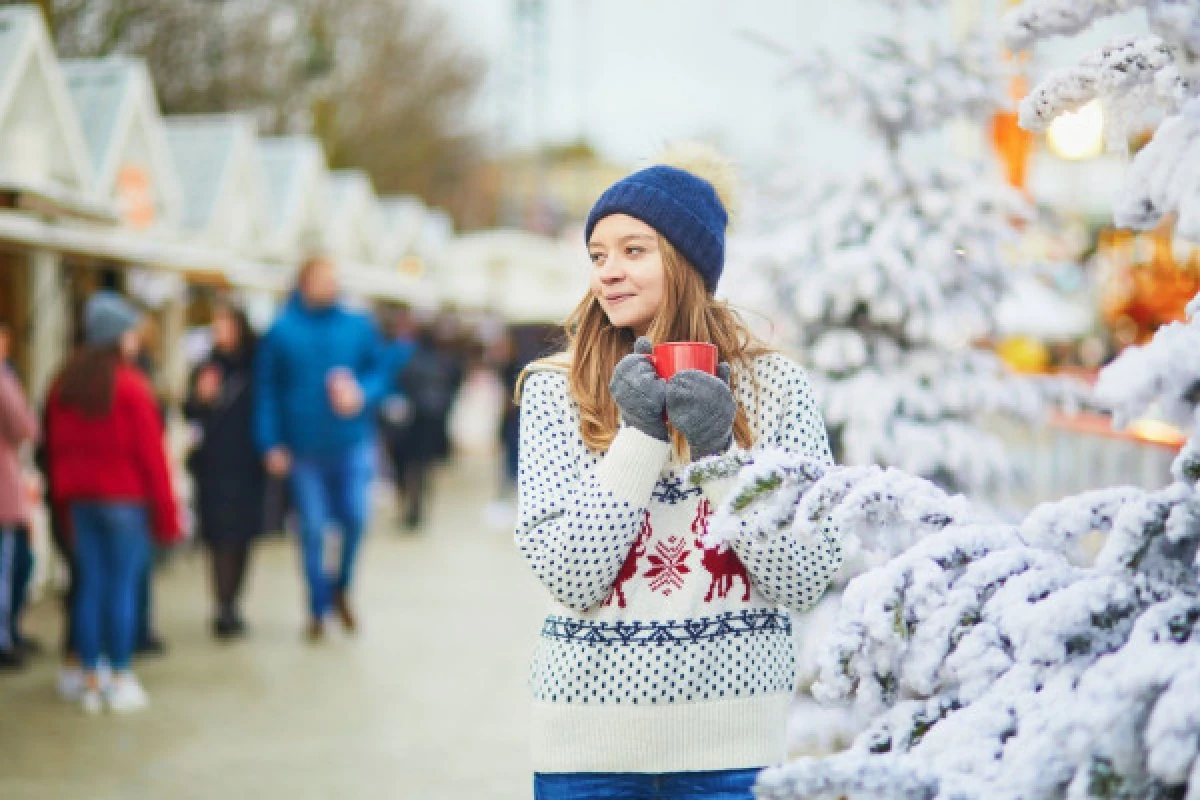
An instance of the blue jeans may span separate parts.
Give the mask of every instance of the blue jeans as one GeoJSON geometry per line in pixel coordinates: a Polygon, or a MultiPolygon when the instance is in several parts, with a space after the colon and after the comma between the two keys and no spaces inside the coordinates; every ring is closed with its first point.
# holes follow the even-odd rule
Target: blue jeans
{"type": "Polygon", "coordinates": [[[753,800],[752,788],[759,774],[759,768],[734,770],[654,774],[632,773],[574,773],[534,774],[534,800],[753,800]]]}
{"type": "Polygon", "coordinates": [[[24,526],[12,525],[0,525],[0,651],[11,651],[17,648],[22,640],[19,623],[33,566],[33,561],[28,539],[28,531],[24,526]]]}
{"type": "Polygon", "coordinates": [[[299,520],[299,530],[304,570],[309,592],[310,612],[314,620],[322,618],[329,608],[333,591],[346,591],[351,584],[355,560],[367,522],[370,484],[373,476],[373,448],[369,442],[341,454],[319,457],[297,457],[293,464],[290,479],[294,506],[299,520]],[[324,554],[325,534],[330,522],[336,522],[342,538],[340,566],[336,576],[326,577],[324,570],[324,554]]]}
{"type": "Polygon", "coordinates": [[[83,668],[88,671],[95,671],[102,651],[106,654],[114,671],[128,669],[136,638],[138,586],[149,557],[150,536],[147,512],[141,504],[90,502],[72,504],[70,510],[76,545],[77,569],[77,591],[75,613],[77,643],[83,668]]]}

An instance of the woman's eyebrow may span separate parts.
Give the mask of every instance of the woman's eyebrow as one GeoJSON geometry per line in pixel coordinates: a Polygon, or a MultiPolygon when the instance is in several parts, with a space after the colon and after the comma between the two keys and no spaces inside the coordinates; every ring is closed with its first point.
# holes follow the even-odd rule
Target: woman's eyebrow
{"type": "Polygon", "coordinates": [[[629,234],[622,237],[617,241],[620,243],[626,243],[632,241],[651,241],[655,238],[649,234],[637,233],[629,234]]]}

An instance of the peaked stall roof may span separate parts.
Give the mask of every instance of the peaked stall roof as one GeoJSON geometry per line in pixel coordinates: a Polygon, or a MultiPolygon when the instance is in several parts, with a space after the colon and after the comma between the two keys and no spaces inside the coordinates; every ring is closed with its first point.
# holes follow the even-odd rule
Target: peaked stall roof
{"type": "Polygon", "coordinates": [[[5,179],[30,184],[32,188],[71,191],[88,201],[94,196],[93,172],[78,117],[72,104],[40,10],[30,5],[0,6],[0,171],[5,179]],[[31,148],[37,152],[35,160],[46,159],[44,164],[30,164],[24,151],[31,148]]]}
{"type": "Polygon", "coordinates": [[[371,263],[383,260],[383,223],[380,207],[369,176],[365,171],[357,169],[343,169],[330,172],[328,184],[330,221],[329,226],[329,245],[339,257],[371,263]]]}
{"type": "Polygon", "coordinates": [[[306,225],[316,228],[325,221],[319,217],[319,211],[324,205],[328,174],[323,148],[317,138],[307,135],[289,135],[261,138],[258,142],[258,154],[263,172],[268,208],[268,224],[278,256],[316,242],[301,241],[306,233],[306,225]]]}
{"type": "MultiPolygon", "coordinates": [[[[253,149],[256,138],[253,119],[243,114],[182,114],[164,117],[167,127],[167,137],[184,194],[184,224],[187,229],[202,231],[208,229],[227,188],[235,182],[235,169],[247,168],[247,160],[252,160],[254,169],[259,168],[253,149]]],[[[260,198],[251,198],[252,203],[260,202],[260,198]]]]}
{"type": "Polygon", "coordinates": [[[119,56],[112,56],[102,59],[64,60],[63,67],[67,85],[79,116],[95,170],[97,186],[102,193],[114,192],[123,157],[127,155],[131,138],[141,125],[149,152],[145,154],[155,174],[155,189],[170,220],[174,221],[183,206],[177,170],[169,149],[149,71],[141,59],[119,56]]]}

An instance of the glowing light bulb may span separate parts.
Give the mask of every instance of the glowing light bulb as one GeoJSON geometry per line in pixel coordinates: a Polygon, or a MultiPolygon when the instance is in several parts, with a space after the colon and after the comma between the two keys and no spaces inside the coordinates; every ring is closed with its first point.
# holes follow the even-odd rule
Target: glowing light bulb
{"type": "Polygon", "coordinates": [[[1052,152],[1061,158],[1069,160],[1082,160],[1096,157],[1103,151],[1104,141],[1104,112],[1099,100],[1094,100],[1082,106],[1077,112],[1064,113],[1055,118],[1047,131],[1047,142],[1052,152]]]}

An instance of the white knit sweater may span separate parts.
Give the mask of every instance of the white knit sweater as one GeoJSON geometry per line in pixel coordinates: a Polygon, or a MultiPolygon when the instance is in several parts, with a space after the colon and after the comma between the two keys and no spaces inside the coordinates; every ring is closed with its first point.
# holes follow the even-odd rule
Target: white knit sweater
{"type": "MultiPolygon", "coordinates": [[[[722,487],[688,487],[670,458],[670,446],[629,427],[621,429],[606,455],[588,450],[580,435],[578,408],[569,395],[564,371],[534,368],[522,396],[517,543],[534,572],[554,598],[531,666],[534,707],[533,761],[536,772],[673,772],[763,767],[779,762],[785,754],[786,715],[794,692],[794,654],[788,610],[803,611],[818,599],[842,560],[836,533],[829,524],[803,540],[783,534],[769,540],[741,539],[729,550],[704,549],[699,542],[722,487]]],[[[831,462],[825,430],[802,368],[782,355],[758,357],[753,373],[739,381],[739,399],[754,424],[757,444],[795,451],[831,462]]]]}

